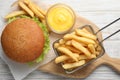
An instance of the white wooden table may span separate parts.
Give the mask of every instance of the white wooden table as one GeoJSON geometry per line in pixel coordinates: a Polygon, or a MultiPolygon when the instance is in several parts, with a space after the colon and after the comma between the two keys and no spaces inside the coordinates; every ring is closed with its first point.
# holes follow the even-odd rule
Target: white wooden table
{"type": "MultiPolygon", "coordinates": [[[[40,1],[46,4],[52,4],[60,2],[65,3],[71,6],[79,15],[84,17],[90,20],[96,24],[100,28],[101,28],[109,23],[114,20],[120,17],[120,0],[58,0],[42,0],[40,1]]],[[[98,68],[88,77],[82,80],[120,80],[120,74],[116,73],[115,71],[108,67],[103,65],[98,68]]],[[[109,56],[117,58],[120,58],[120,33],[118,33],[118,34],[112,37],[106,41],[104,43],[105,49],[109,56]]],[[[65,78],[63,77],[50,74],[41,72],[37,70],[27,76],[24,80],[79,80],[81,79],[75,79],[65,78]]],[[[0,59],[0,80],[14,80],[14,79],[11,74],[9,68],[8,70],[8,66],[0,59]]],[[[0,15],[1,19],[6,14],[2,14],[9,11],[6,10],[6,7],[8,7],[16,0],[0,0],[0,15]]],[[[105,30],[103,32],[103,37],[104,37],[110,34],[115,31],[119,28],[120,30],[120,21],[119,21],[113,25],[105,30]]]]}

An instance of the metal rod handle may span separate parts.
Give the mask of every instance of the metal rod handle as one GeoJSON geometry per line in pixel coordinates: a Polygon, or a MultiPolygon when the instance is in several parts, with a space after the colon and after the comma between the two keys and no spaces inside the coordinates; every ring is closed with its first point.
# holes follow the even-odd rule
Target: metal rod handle
{"type": "Polygon", "coordinates": [[[101,43],[112,36],[119,32],[120,32],[120,29],[118,30],[105,38],[99,43],[101,43]]]}
{"type": "Polygon", "coordinates": [[[99,33],[99,32],[113,24],[119,20],[120,20],[120,18],[119,18],[115,20],[104,27],[98,30],[95,34],[99,33]]]}

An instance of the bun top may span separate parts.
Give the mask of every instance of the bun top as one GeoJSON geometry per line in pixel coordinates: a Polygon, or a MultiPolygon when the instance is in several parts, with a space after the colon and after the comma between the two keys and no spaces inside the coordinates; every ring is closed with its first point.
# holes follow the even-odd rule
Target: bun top
{"type": "Polygon", "coordinates": [[[3,31],[1,38],[1,41],[3,49],[6,55],[11,59],[18,62],[24,63],[29,62],[34,60],[40,56],[43,50],[44,44],[44,35],[42,30],[38,24],[34,21],[30,19],[24,18],[20,18],[22,19],[18,19],[8,24],[3,31]]]}

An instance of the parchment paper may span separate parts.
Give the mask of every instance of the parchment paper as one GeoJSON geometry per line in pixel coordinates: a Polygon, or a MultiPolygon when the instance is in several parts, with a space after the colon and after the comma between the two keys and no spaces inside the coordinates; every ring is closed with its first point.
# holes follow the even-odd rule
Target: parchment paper
{"type": "MultiPolygon", "coordinates": [[[[31,66],[27,65],[29,64],[24,64],[18,63],[13,61],[7,57],[6,56],[4,53],[4,51],[2,49],[1,42],[0,45],[0,57],[1,57],[4,62],[5,60],[5,62],[8,66],[12,74],[15,79],[16,80],[22,80],[24,78],[30,73],[35,70],[39,67],[49,62],[56,57],[55,56],[55,55],[52,48],[52,44],[55,40],[59,38],[60,35],[56,35],[52,33],[51,33],[50,37],[50,41],[51,45],[50,43],[50,49],[49,53],[45,56],[44,60],[38,64],[31,66]]],[[[5,19],[4,21],[4,17],[3,14],[0,18],[0,25],[1,23],[0,28],[0,36],[2,32],[5,27],[6,23],[5,19]]],[[[43,8],[44,8],[46,11],[48,7],[39,1],[38,3],[37,0],[34,0],[34,2],[38,4],[43,8]]],[[[10,10],[7,12],[10,12],[14,10],[17,10],[18,8],[18,6],[13,6],[15,7],[10,8],[10,6],[6,6],[9,8],[5,10],[9,10],[8,9],[10,10]]],[[[8,14],[8,13],[4,13],[4,15],[8,14]]],[[[8,11],[4,11],[6,12],[8,11]]]]}

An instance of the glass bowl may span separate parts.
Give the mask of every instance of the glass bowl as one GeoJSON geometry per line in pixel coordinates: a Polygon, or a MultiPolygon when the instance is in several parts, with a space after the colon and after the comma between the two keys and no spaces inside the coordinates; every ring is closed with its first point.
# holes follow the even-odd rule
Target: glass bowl
{"type": "Polygon", "coordinates": [[[46,22],[51,31],[53,31],[55,33],[60,34],[64,34],[68,32],[68,31],[72,29],[75,23],[76,17],[74,12],[72,8],[67,5],[59,3],[58,3],[54,5],[49,8],[46,15],[46,22]],[[65,27],[67,28],[61,30],[60,32],[60,30],[65,24],[69,23],[68,22],[71,24],[67,25],[69,27],[65,27]],[[58,29],[56,30],[56,27],[58,27],[59,29],[58,31],[58,29]],[[57,26],[56,26],[55,28],[55,26],[57,22],[57,26]],[[62,26],[58,26],[61,25],[62,23],[63,26],[62,26]],[[66,11],[68,14],[65,14],[66,11]],[[53,14],[55,15],[50,15],[53,14]],[[57,9],[58,7],[58,11],[57,9]],[[56,9],[56,13],[55,11],[56,9]],[[69,13],[69,17],[68,15],[69,13]]]}

